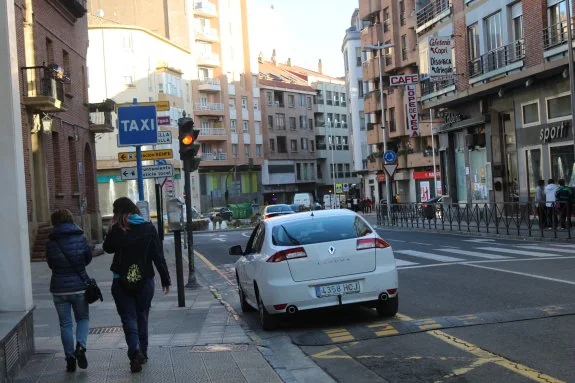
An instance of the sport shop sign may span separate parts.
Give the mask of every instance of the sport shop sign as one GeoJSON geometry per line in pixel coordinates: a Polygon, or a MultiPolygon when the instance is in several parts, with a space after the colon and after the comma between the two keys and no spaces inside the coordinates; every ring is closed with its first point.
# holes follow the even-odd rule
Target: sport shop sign
{"type": "Polygon", "coordinates": [[[419,128],[418,106],[417,99],[417,89],[415,84],[410,84],[405,86],[405,93],[407,109],[408,117],[407,121],[408,135],[410,137],[415,137],[420,135],[419,128]]]}
{"type": "Polygon", "coordinates": [[[437,36],[428,38],[428,47],[429,51],[428,58],[428,74],[431,82],[438,81],[442,81],[452,79],[454,75],[453,70],[453,61],[451,41],[451,36],[437,36]]]}

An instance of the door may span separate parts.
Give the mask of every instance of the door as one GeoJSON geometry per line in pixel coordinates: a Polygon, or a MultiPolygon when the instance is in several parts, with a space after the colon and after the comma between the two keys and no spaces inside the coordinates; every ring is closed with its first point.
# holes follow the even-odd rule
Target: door
{"type": "Polygon", "coordinates": [[[256,271],[258,267],[257,263],[260,261],[264,238],[265,238],[265,223],[260,223],[254,230],[247,245],[244,255],[243,269],[242,286],[244,292],[252,302],[256,303],[255,295],[254,282],[256,275],[256,271]]]}

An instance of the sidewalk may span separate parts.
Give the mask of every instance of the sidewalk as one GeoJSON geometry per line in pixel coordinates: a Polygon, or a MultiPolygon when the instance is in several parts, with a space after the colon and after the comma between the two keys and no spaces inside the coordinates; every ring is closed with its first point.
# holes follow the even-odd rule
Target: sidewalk
{"type": "MultiPolygon", "coordinates": [[[[212,294],[201,274],[195,273],[201,288],[192,290],[186,288],[186,307],[178,308],[177,301],[175,263],[173,238],[167,238],[164,242],[165,253],[173,283],[170,295],[163,296],[158,275],[156,279],[156,290],[150,313],[149,328],[149,361],[140,374],[130,374],[126,347],[120,321],[110,291],[112,277],[109,268],[113,256],[106,254],[94,258],[88,269],[90,276],[96,278],[104,296],[104,302],[99,302],[90,306],[90,331],[87,354],[89,365],[87,370],[78,370],[74,374],[66,373],[57,316],[49,289],[51,272],[44,262],[32,263],[33,296],[36,307],[34,314],[34,325],[36,353],[18,376],[16,382],[63,381],[88,382],[115,382],[134,381],[169,382],[283,382],[278,376],[246,334],[240,324],[212,294]]],[[[187,281],[187,264],[184,263],[185,275],[187,281]]]]}

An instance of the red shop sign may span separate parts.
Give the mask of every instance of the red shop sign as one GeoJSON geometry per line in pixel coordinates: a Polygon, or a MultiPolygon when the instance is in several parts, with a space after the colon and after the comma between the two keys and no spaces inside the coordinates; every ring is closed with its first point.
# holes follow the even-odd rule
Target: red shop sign
{"type": "MultiPolygon", "coordinates": [[[[433,179],[434,177],[434,172],[432,171],[418,171],[413,173],[413,179],[417,180],[426,179],[433,179]]],[[[438,180],[441,176],[440,171],[438,171],[435,173],[438,180]]]]}

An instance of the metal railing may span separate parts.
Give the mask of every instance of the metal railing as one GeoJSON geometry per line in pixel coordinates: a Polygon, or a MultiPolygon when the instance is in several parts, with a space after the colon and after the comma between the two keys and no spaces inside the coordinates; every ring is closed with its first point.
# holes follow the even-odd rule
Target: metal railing
{"type": "MultiPolygon", "coordinates": [[[[566,43],[568,37],[567,28],[567,20],[561,22],[543,29],[544,49],[549,49],[562,44],[566,43]]],[[[573,23],[575,20],[572,19],[572,31],[575,36],[575,27],[573,23]]]]}
{"type": "Polygon", "coordinates": [[[515,62],[522,60],[525,56],[525,44],[523,39],[517,40],[505,46],[493,50],[485,54],[474,60],[469,61],[469,75],[472,77],[487,73],[504,67],[515,62]]]}
{"type": "Polygon", "coordinates": [[[417,27],[421,26],[437,17],[438,15],[447,10],[451,7],[451,0],[431,0],[430,3],[423,7],[417,11],[417,27]]]}
{"type": "Polygon", "coordinates": [[[224,110],[224,104],[222,103],[195,103],[194,106],[194,110],[201,111],[210,111],[223,112],[224,110]]]}
{"type": "Polygon", "coordinates": [[[61,101],[64,101],[64,84],[69,78],[69,74],[54,68],[56,67],[41,65],[43,66],[25,67],[21,68],[23,92],[21,93],[25,97],[33,97],[48,96],[61,101]]]}
{"type": "Polygon", "coordinates": [[[411,229],[416,228],[452,232],[485,233],[526,237],[557,238],[572,238],[575,233],[573,229],[575,221],[575,206],[568,204],[562,204],[559,208],[554,207],[538,206],[534,203],[525,202],[458,204],[424,203],[404,203],[392,204],[382,203],[376,206],[377,225],[383,225],[411,229]],[[390,212],[390,221],[388,217],[388,208],[390,212]]]}
{"type": "Polygon", "coordinates": [[[211,78],[206,78],[199,80],[198,84],[201,85],[215,85],[220,86],[221,84],[220,80],[219,79],[211,78]]]}
{"type": "Polygon", "coordinates": [[[446,80],[442,81],[432,82],[429,80],[422,81],[420,84],[421,88],[421,93],[423,96],[437,92],[450,86],[455,85],[455,80],[453,79],[449,79],[451,80],[446,80]]]}
{"type": "Polygon", "coordinates": [[[227,159],[227,153],[204,153],[202,154],[201,155],[201,160],[204,161],[226,161],[227,159]]]}
{"type": "Polygon", "coordinates": [[[216,15],[217,13],[216,7],[215,4],[205,0],[201,0],[194,3],[194,10],[201,11],[209,14],[216,15]]]}
{"type": "Polygon", "coordinates": [[[97,111],[95,112],[90,112],[89,115],[89,122],[90,124],[99,125],[108,125],[112,126],[113,124],[112,112],[110,111],[97,111]]]}
{"type": "Polygon", "coordinates": [[[225,136],[226,134],[226,129],[224,128],[201,128],[200,131],[201,136],[207,135],[212,136],[225,136]]]}

